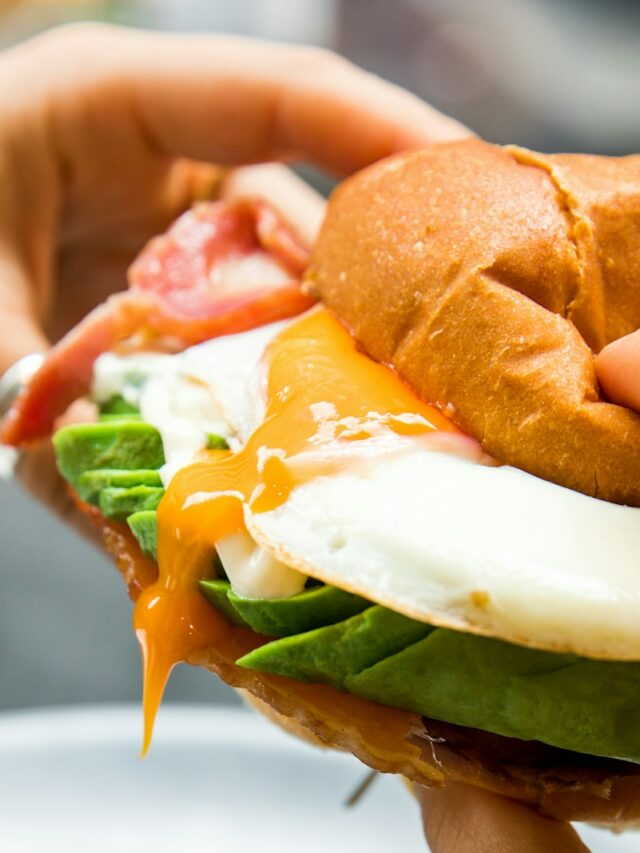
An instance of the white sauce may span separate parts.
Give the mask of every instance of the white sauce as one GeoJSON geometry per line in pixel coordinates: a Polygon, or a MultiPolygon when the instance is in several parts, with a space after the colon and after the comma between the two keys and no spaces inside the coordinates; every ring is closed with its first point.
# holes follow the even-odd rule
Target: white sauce
{"type": "Polygon", "coordinates": [[[166,463],[159,471],[165,488],[176,472],[192,462],[197,453],[206,447],[209,434],[216,434],[228,439],[231,431],[211,388],[199,379],[190,375],[185,365],[185,353],[175,355],[137,354],[122,356],[104,354],[97,359],[94,370],[93,397],[98,402],[104,402],[116,395],[120,395],[132,405],[138,406],[144,420],[158,429],[162,439],[166,463]]]}
{"type": "Polygon", "coordinates": [[[104,353],[95,361],[93,378],[92,397],[96,402],[103,403],[115,396],[121,395],[132,406],[139,406],[142,387],[149,377],[174,376],[177,371],[177,363],[174,356],[152,353],[138,353],[125,356],[120,356],[110,353],[104,353]]]}
{"type": "Polygon", "coordinates": [[[219,556],[234,592],[248,598],[256,598],[273,599],[289,597],[303,591],[307,576],[283,564],[262,548],[245,532],[239,532],[219,540],[216,547],[219,556]]]}

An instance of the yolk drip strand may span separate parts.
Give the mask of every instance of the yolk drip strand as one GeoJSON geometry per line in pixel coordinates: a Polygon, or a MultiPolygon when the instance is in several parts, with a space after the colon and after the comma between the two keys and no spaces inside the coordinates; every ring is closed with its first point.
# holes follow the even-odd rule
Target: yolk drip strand
{"type": "Polygon", "coordinates": [[[303,482],[345,468],[344,450],[382,439],[388,445],[403,438],[427,436],[436,430],[457,433],[457,428],[434,408],[420,400],[389,367],[376,363],[358,351],[351,336],[327,310],[318,308],[292,323],[269,344],[263,361],[265,416],[240,452],[204,451],[196,462],[176,473],[158,509],[158,579],[139,596],[134,613],[134,626],[142,651],[144,675],[144,755],[150,743],[154,721],[167,679],[176,663],[187,661],[193,652],[214,647],[229,627],[200,594],[197,581],[211,576],[215,543],[223,537],[245,529],[244,512],[269,512],[284,503],[292,489],[303,482]]]}

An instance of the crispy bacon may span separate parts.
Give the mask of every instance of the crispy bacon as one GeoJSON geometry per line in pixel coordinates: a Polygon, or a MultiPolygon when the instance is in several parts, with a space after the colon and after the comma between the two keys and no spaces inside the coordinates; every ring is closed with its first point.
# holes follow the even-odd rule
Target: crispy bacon
{"type": "Polygon", "coordinates": [[[99,355],[114,346],[120,336],[125,337],[127,326],[132,332],[138,317],[135,304],[129,305],[128,293],[112,297],[94,310],[51,349],[46,360],[14,403],[0,427],[0,442],[17,446],[45,436],[49,433],[55,419],[65,411],[70,404],[87,390],[91,380],[93,363],[99,355]],[[132,309],[129,326],[129,309],[132,309]]]}
{"type": "Polygon", "coordinates": [[[97,308],[52,348],[46,361],[16,401],[0,429],[0,442],[17,446],[26,444],[49,434],[56,418],[78,397],[88,390],[96,357],[135,335],[139,336],[137,347],[177,350],[223,334],[235,333],[300,313],[312,304],[312,299],[301,292],[300,281],[309,253],[277,212],[262,201],[242,201],[199,203],[180,217],[165,234],[150,241],[129,270],[129,291],[113,296],[97,308]]]}

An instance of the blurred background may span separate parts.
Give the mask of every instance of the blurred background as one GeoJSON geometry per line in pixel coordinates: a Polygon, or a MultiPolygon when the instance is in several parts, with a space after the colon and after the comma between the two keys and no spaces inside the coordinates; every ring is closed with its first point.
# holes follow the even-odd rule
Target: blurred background
{"type": "MultiPolygon", "coordinates": [[[[640,149],[640,115],[638,89],[640,78],[640,5],[632,0],[396,0],[197,0],[76,0],[72,2],[0,0],[0,48],[4,49],[49,27],[76,20],[100,20],[167,30],[222,31],[328,46],[375,73],[401,84],[467,124],[490,141],[515,143],[544,150],[579,150],[620,155],[640,149]]],[[[118,575],[105,558],[77,538],[9,482],[0,482],[0,707],[13,708],[60,703],[136,700],[140,695],[139,659],[130,623],[130,607],[118,575]]],[[[207,673],[183,667],[174,676],[167,695],[174,700],[234,702],[236,697],[207,673]]]]}

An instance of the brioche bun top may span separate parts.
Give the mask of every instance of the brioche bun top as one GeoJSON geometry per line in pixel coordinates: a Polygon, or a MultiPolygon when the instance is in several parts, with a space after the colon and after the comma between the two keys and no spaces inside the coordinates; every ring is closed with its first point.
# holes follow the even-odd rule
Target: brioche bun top
{"type": "Polygon", "coordinates": [[[307,283],[344,322],[371,357],[394,367],[422,398],[443,408],[495,458],[562,485],[610,501],[640,506],[640,414],[602,399],[596,380],[593,356],[607,343],[640,327],[640,157],[612,158],[582,155],[545,155],[517,148],[502,148],[474,139],[439,144],[384,160],[346,180],[332,195],[308,272],[307,283]]]}

